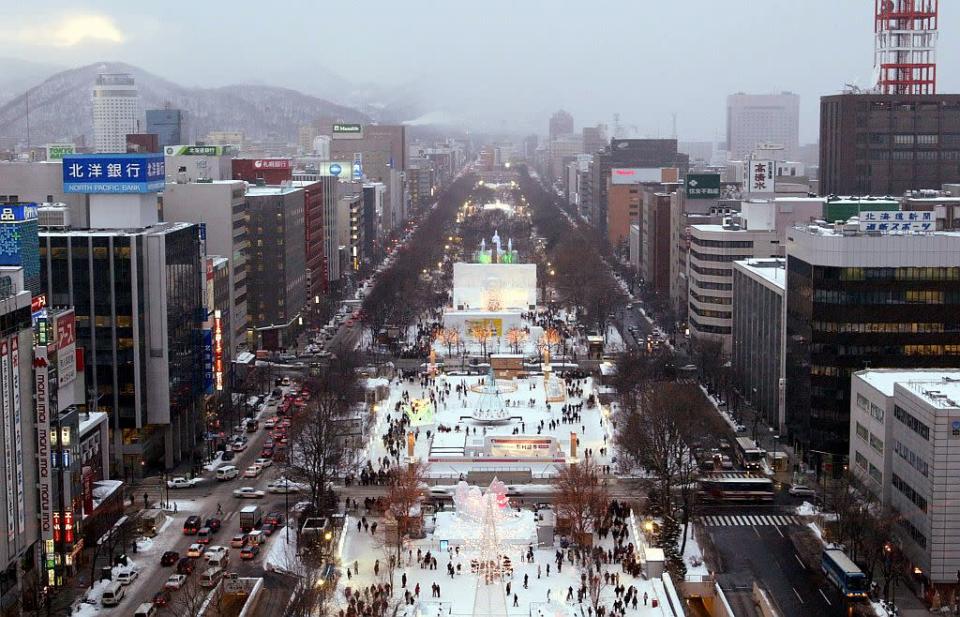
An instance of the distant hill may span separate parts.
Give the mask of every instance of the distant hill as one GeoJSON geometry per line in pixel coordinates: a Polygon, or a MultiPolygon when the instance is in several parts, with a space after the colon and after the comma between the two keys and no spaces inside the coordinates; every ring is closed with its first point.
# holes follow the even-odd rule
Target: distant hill
{"type": "Polygon", "coordinates": [[[0,57],[0,104],[5,103],[29,88],[38,84],[50,76],[62,70],[64,67],[15,58],[0,57]]]}
{"type": "Polygon", "coordinates": [[[107,72],[124,72],[134,75],[140,94],[142,109],[160,108],[166,103],[189,112],[192,132],[200,138],[211,130],[241,130],[252,139],[273,139],[292,142],[296,140],[298,127],[322,118],[350,122],[369,122],[369,117],[359,111],[289,89],[259,85],[238,85],[215,88],[193,88],[181,86],[136,67],[122,63],[99,63],[57,73],[23,93],[0,105],[0,137],[24,138],[26,134],[26,108],[29,101],[30,140],[33,145],[85,136],[87,144],[93,144],[91,93],[97,74],[107,72]]]}

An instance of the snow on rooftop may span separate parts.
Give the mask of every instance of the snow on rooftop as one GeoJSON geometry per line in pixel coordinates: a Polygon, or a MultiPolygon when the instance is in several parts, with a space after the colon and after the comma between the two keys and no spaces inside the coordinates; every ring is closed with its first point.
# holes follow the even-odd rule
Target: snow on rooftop
{"type": "Polygon", "coordinates": [[[873,369],[856,372],[856,376],[889,397],[893,396],[896,384],[900,384],[913,390],[917,391],[913,386],[922,386],[927,390],[938,390],[946,394],[947,388],[952,391],[954,400],[960,400],[960,370],[943,368],[941,369],[873,369]]]}
{"type": "Polygon", "coordinates": [[[786,283],[786,270],[785,268],[786,260],[782,258],[759,258],[738,261],[734,263],[758,277],[766,279],[781,289],[785,289],[786,283]]]}
{"type": "Polygon", "coordinates": [[[103,412],[89,412],[84,420],[82,413],[81,415],[81,419],[79,423],[79,428],[78,432],[80,436],[84,435],[95,426],[100,424],[101,422],[105,422],[107,418],[107,413],[103,412]]]}

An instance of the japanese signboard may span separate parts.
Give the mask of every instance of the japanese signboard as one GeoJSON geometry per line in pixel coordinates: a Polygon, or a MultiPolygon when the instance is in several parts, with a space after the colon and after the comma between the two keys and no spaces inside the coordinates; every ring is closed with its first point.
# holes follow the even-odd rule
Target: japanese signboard
{"type": "Polygon", "coordinates": [[[695,200],[714,199],[719,199],[721,178],[720,174],[688,174],[686,180],[686,193],[687,199],[695,200]]]}
{"type": "Polygon", "coordinates": [[[331,162],[321,161],[318,165],[318,176],[332,176],[347,180],[352,167],[351,163],[343,161],[341,162],[331,162]]]}
{"type": "Polygon", "coordinates": [[[17,336],[13,336],[10,340],[11,374],[11,382],[14,427],[14,442],[16,462],[17,497],[18,519],[18,531],[22,534],[25,530],[25,494],[22,423],[22,409],[20,387],[20,365],[19,340],[17,336]]]}
{"type": "Polygon", "coordinates": [[[69,155],[63,158],[63,185],[65,193],[110,194],[139,193],[159,192],[164,188],[165,166],[163,153],[142,153],[140,154],[115,154],[69,155]]]}
{"type": "Polygon", "coordinates": [[[338,139],[363,139],[363,128],[361,124],[353,123],[336,123],[332,125],[332,137],[338,139]]]}
{"type": "Polygon", "coordinates": [[[71,309],[69,312],[58,314],[55,323],[58,374],[60,387],[73,383],[76,377],[76,345],[75,314],[71,309]]]}
{"type": "Polygon", "coordinates": [[[290,159],[257,159],[253,161],[253,167],[256,169],[274,169],[283,170],[290,169],[291,165],[290,159]]]}
{"type": "Polygon", "coordinates": [[[14,488],[14,448],[12,431],[11,386],[9,375],[10,360],[9,355],[9,340],[0,340],[0,382],[2,382],[2,409],[3,431],[4,463],[5,472],[4,481],[5,487],[7,531],[8,541],[12,541],[15,535],[16,523],[14,488]]]}
{"type": "Polygon", "coordinates": [[[235,150],[234,146],[212,145],[173,145],[164,147],[165,156],[218,156],[232,154],[235,150]]]}
{"type": "Polygon", "coordinates": [[[222,319],[220,310],[216,310],[214,314],[213,327],[213,373],[215,389],[219,392],[223,390],[224,362],[224,347],[223,340],[222,319]]]}
{"type": "Polygon", "coordinates": [[[759,161],[751,160],[749,163],[749,168],[747,176],[747,193],[775,193],[775,182],[776,166],[774,161],[759,161]]]}
{"type": "Polygon", "coordinates": [[[35,348],[34,371],[35,377],[37,454],[40,515],[40,526],[41,540],[53,540],[52,514],[53,507],[50,433],[51,403],[50,388],[50,372],[47,357],[47,348],[41,345],[35,348]]]}
{"type": "Polygon", "coordinates": [[[0,223],[15,222],[37,219],[38,215],[38,211],[35,203],[9,203],[0,205],[0,223]]]}
{"type": "Polygon", "coordinates": [[[933,212],[897,211],[861,211],[859,215],[859,225],[861,231],[886,233],[891,232],[924,232],[935,231],[935,221],[933,212]]]}
{"type": "Polygon", "coordinates": [[[48,161],[61,160],[67,155],[74,154],[75,152],[75,148],[74,144],[48,144],[45,146],[46,150],[46,157],[48,161]]]}
{"type": "Polygon", "coordinates": [[[203,329],[202,333],[203,349],[202,347],[204,375],[204,392],[207,394],[212,394],[214,390],[213,363],[213,334],[211,329],[203,329]]]}

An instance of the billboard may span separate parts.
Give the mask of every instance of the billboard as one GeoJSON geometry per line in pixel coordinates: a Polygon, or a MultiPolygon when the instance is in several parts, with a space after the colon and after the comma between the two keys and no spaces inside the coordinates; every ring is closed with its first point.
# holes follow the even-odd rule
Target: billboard
{"type": "Polygon", "coordinates": [[[222,322],[221,311],[216,309],[214,313],[212,338],[213,340],[213,370],[214,386],[217,392],[223,391],[224,356],[222,322]]]}
{"type": "Polygon", "coordinates": [[[891,232],[925,232],[936,231],[934,213],[929,211],[860,211],[859,216],[859,226],[861,231],[886,233],[891,232]]]}
{"type": "Polygon", "coordinates": [[[15,535],[17,518],[15,510],[16,500],[14,494],[14,448],[12,426],[11,384],[9,377],[10,368],[9,339],[0,340],[0,381],[2,385],[2,405],[4,464],[5,471],[4,480],[6,495],[6,513],[8,541],[12,541],[15,535]]]}
{"type": "Polygon", "coordinates": [[[213,363],[213,337],[212,330],[208,329],[202,330],[203,352],[204,388],[205,394],[212,394],[214,390],[213,363]]]}
{"type": "Polygon", "coordinates": [[[252,164],[255,169],[259,170],[263,169],[286,170],[291,168],[291,163],[290,159],[278,159],[255,159],[252,164]]]}
{"type": "Polygon", "coordinates": [[[65,313],[57,314],[55,324],[58,374],[59,378],[58,385],[62,387],[71,384],[76,378],[76,323],[74,311],[71,310],[65,313]]]}
{"type": "Polygon", "coordinates": [[[38,212],[36,203],[12,203],[0,205],[0,223],[17,222],[28,220],[34,220],[38,218],[38,212]]]}
{"type": "Polygon", "coordinates": [[[348,162],[335,162],[321,161],[318,165],[318,176],[333,176],[342,179],[348,180],[352,164],[348,162]]]}
{"type": "Polygon", "coordinates": [[[110,154],[68,155],[64,157],[62,167],[63,189],[65,193],[106,194],[132,194],[158,192],[164,188],[165,168],[164,155],[160,153],[141,153],[137,154],[110,154]]]}
{"type": "Polygon", "coordinates": [[[14,432],[14,440],[16,463],[18,524],[18,530],[21,534],[25,532],[25,494],[22,423],[22,409],[20,387],[20,365],[19,340],[16,335],[10,338],[11,380],[14,432]]]}
{"type": "Polygon", "coordinates": [[[215,145],[170,145],[164,147],[164,155],[169,156],[218,156],[227,155],[235,153],[235,149],[233,146],[215,145]]]}
{"type": "Polygon", "coordinates": [[[775,193],[775,176],[776,170],[774,161],[755,161],[751,160],[747,179],[748,193],[775,193]]]}
{"type": "Polygon", "coordinates": [[[45,541],[53,539],[52,513],[53,509],[51,454],[50,441],[51,393],[50,375],[46,346],[38,345],[35,349],[34,363],[37,452],[39,501],[40,511],[40,529],[41,539],[45,541]]]}
{"type": "Polygon", "coordinates": [[[720,190],[721,178],[720,174],[688,174],[686,180],[686,191],[687,199],[695,200],[710,199],[720,199],[720,190]]]}
{"type": "Polygon", "coordinates": [[[46,150],[46,157],[48,161],[61,160],[67,155],[74,154],[75,152],[75,148],[74,144],[65,144],[48,144],[45,146],[46,150]]]}
{"type": "Polygon", "coordinates": [[[615,185],[636,184],[644,182],[662,182],[662,173],[660,168],[612,168],[610,178],[611,184],[615,185]]]}
{"type": "Polygon", "coordinates": [[[336,123],[332,125],[332,137],[335,139],[363,139],[363,128],[361,124],[355,123],[336,123]]]}

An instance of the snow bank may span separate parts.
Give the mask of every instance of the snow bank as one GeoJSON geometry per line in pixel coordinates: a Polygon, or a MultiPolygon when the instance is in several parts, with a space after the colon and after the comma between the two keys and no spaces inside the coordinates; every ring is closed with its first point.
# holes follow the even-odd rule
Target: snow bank
{"type": "Polygon", "coordinates": [[[797,515],[802,516],[811,516],[816,515],[818,511],[816,507],[812,504],[806,501],[804,501],[801,505],[796,507],[795,511],[797,515]]]}

